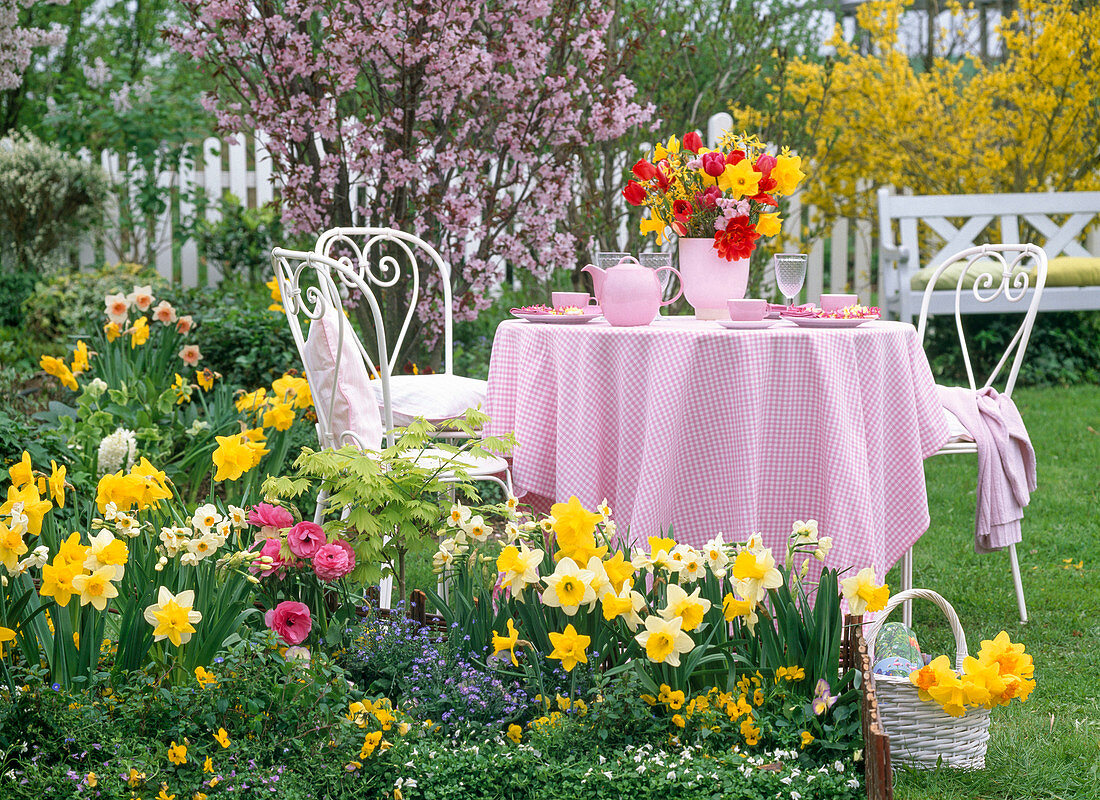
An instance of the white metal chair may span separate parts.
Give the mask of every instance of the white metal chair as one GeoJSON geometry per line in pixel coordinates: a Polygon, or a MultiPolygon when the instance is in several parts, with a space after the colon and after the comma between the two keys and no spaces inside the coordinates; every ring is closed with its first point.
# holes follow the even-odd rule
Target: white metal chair
{"type": "MultiPolygon", "coordinates": [[[[924,292],[918,324],[918,335],[922,343],[926,331],[932,294],[941,275],[955,264],[964,263],[955,286],[954,318],[970,390],[977,391],[991,387],[1011,360],[1003,395],[1010,396],[1014,388],[1035,321],[1047,275],[1047,256],[1043,249],[1033,244],[997,244],[967,248],[950,257],[935,270],[924,292]],[[976,380],[962,323],[963,306],[974,302],[989,303],[1001,298],[999,302],[1019,303],[1026,314],[1000,360],[980,387],[976,380]],[[1029,272],[1035,272],[1034,290],[1030,292],[1029,272]],[[962,297],[967,292],[973,299],[962,297]]],[[[952,439],[935,454],[977,453],[977,447],[955,416],[946,411],[952,439]]],[[[1027,623],[1027,613],[1016,549],[1014,543],[1008,547],[1012,574],[1021,623],[1027,623]]],[[[912,552],[911,548],[901,559],[902,590],[912,589],[912,552]]],[[[904,624],[911,625],[911,609],[907,601],[903,610],[904,624]]]]}
{"type": "MultiPolygon", "coordinates": [[[[325,448],[336,448],[349,444],[365,449],[378,449],[383,439],[389,447],[396,443],[392,394],[394,351],[388,347],[382,312],[365,274],[368,268],[311,252],[277,248],[272,251],[272,261],[286,315],[313,395],[319,443],[325,448]],[[344,299],[354,292],[359,303],[366,302],[373,325],[374,343],[380,356],[377,368],[371,361],[344,309],[344,299]],[[318,351],[317,334],[327,328],[335,346],[318,351]],[[378,408],[374,386],[380,387],[382,402],[378,408]]],[[[513,492],[508,464],[502,457],[462,452],[456,460],[473,480],[494,483],[511,496],[513,492]]],[[[420,459],[434,459],[448,464],[454,457],[450,451],[429,447],[416,455],[420,459]]],[[[392,578],[385,579],[380,589],[381,607],[389,607],[392,578]]],[[[319,497],[314,520],[320,524],[325,509],[326,497],[319,497]]]]}
{"type": "MultiPolygon", "coordinates": [[[[433,247],[415,235],[394,229],[374,227],[342,227],[327,230],[318,237],[314,250],[356,271],[363,283],[373,288],[379,297],[384,293],[393,324],[400,320],[401,325],[388,353],[391,419],[384,420],[388,427],[406,425],[418,416],[435,423],[460,415],[468,408],[485,405],[487,381],[456,375],[453,368],[453,314],[450,266],[433,247]],[[436,309],[442,316],[443,372],[413,375],[400,374],[398,360],[424,291],[436,290],[441,294],[436,309]],[[408,297],[395,297],[400,292],[408,297]]],[[[463,437],[458,432],[439,431],[437,438],[454,439],[463,437]]],[[[385,406],[379,396],[380,410],[385,406]]]]}

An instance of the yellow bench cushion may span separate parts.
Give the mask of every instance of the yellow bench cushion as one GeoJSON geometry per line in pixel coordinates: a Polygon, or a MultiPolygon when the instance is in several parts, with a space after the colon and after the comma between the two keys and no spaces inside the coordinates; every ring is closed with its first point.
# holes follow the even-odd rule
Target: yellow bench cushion
{"type": "MultiPolygon", "coordinates": [[[[1100,257],[1059,257],[1049,260],[1046,286],[1100,286],[1100,257]]],[[[989,273],[993,274],[995,282],[999,280],[1001,269],[999,264],[990,260],[984,260],[976,262],[963,281],[963,289],[970,289],[979,275],[989,273]]],[[[965,262],[957,262],[944,271],[936,282],[936,290],[954,290],[965,266],[965,262]]],[[[911,289],[923,293],[936,267],[926,267],[913,274],[910,281],[911,289]]],[[[1037,268],[1032,266],[1027,272],[1030,284],[1034,285],[1037,268]]]]}

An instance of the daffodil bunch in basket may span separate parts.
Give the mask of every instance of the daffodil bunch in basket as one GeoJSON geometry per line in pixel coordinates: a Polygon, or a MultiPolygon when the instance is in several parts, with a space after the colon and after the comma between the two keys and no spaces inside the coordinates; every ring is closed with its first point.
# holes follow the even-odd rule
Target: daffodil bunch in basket
{"type": "Polygon", "coordinates": [[[690,131],[680,141],[674,136],[656,147],[650,159],[640,159],[632,168],[633,175],[622,192],[630,205],[645,207],[649,213],[639,226],[643,234],[655,233],[658,245],[662,244],[668,229],[680,237],[712,239],[714,248],[723,259],[730,261],[750,257],[759,238],[779,234],[782,223],[776,198],[794,193],[805,174],[801,170],[801,159],[784,147],[778,156],[769,154],[765,145],[754,135],[726,133],[713,150],[706,148],[698,134],[690,131]]]}
{"type": "MultiPolygon", "coordinates": [[[[785,691],[810,706],[815,698],[842,698],[846,716],[854,713],[854,675],[839,672],[839,652],[842,635],[841,596],[838,571],[819,567],[831,545],[812,521],[794,523],[784,567],[757,536],[740,543],[726,543],[720,534],[698,550],[671,537],[650,537],[645,546],[628,547],[619,535],[606,503],[591,513],[575,497],[553,506],[548,517],[531,516],[510,505],[505,519],[494,527],[481,515],[455,504],[434,560],[441,586],[432,598],[446,622],[462,634],[461,643],[471,654],[485,653],[498,668],[526,683],[534,695],[550,696],[549,674],[557,666],[569,676],[568,695],[572,701],[595,674],[603,679],[632,674],[647,695],[657,699],[668,692],[733,691],[744,677],[770,682],[783,670],[785,691]]],[[[881,602],[886,588],[855,580],[846,591],[856,603],[861,592],[881,602]]]]}

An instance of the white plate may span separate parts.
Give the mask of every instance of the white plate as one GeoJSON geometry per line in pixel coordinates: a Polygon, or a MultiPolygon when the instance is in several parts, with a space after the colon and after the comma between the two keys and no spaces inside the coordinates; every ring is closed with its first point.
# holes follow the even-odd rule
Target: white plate
{"type": "Polygon", "coordinates": [[[879,317],[869,318],[824,318],[812,317],[784,316],[783,319],[793,323],[801,327],[814,328],[853,328],[868,322],[878,321],[879,317]]]}
{"type": "Polygon", "coordinates": [[[569,314],[545,314],[525,313],[512,310],[511,315],[515,318],[531,322],[557,324],[582,324],[601,317],[601,313],[569,314]]]}
{"type": "Polygon", "coordinates": [[[779,320],[767,319],[762,320],[743,321],[721,320],[715,320],[718,324],[727,329],[741,329],[745,330],[762,329],[770,327],[779,320]]]}

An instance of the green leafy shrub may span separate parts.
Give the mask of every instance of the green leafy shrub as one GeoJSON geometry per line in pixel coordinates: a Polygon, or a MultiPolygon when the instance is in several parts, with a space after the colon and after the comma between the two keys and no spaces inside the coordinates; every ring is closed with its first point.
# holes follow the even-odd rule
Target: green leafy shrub
{"type": "Polygon", "coordinates": [[[173,299],[169,283],[152,268],[132,263],[123,263],[114,265],[103,265],[93,269],[54,276],[37,284],[33,293],[23,302],[22,315],[24,330],[33,337],[45,340],[62,341],[74,334],[83,332],[89,320],[102,320],[104,311],[104,298],[107,294],[120,292],[127,293],[136,285],[149,285],[156,296],[173,299]]]}
{"type": "Polygon", "coordinates": [[[65,262],[70,249],[78,244],[81,234],[100,225],[108,189],[106,176],[98,166],[78,160],[43,142],[30,133],[18,133],[0,140],[0,249],[0,255],[9,269],[42,272],[65,262]]]}
{"type": "Polygon", "coordinates": [[[0,272],[0,326],[18,326],[22,324],[23,318],[21,307],[25,299],[33,294],[37,277],[35,273],[30,271],[21,270],[13,272],[0,272]]]}
{"type": "MultiPolygon", "coordinates": [[[[1070,385],[1078,383],[1100,383],[1100,311],[1079,312],[1044,312],[1037,316],[1018,381],[1019,385],[1070,385]]],[[[967,315],[962,318],[968,347],[977,376],[985,377],[1001,357],[1022,320],[1022,315],[967,315]]],[[[925,346],[934,375],[940,383],[965,384],[967,379],[953,316],[931,317],[926,337],[925,346]]]]}
{"type": "Polygon", "coordinates": [[[277,206],[272,203],[257,209],[245,208],[237,197],[229,194],[220,201],[221,219],[213,223],[201,218],[196,224],[195,237],[201,253],[218,266],[225,277],[249,282],[254,285],[261,284],[271,277],[271,250],[277,246],[289,246],[277,206]]]}

